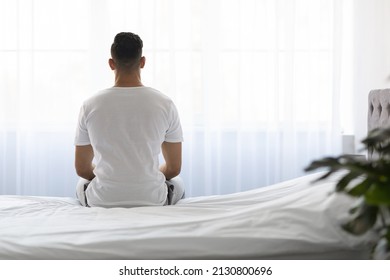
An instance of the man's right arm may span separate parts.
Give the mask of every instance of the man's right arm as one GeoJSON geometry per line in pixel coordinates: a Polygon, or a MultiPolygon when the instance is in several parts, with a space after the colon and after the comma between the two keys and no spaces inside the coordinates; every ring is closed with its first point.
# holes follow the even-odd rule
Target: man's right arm
{"type": "Polygon", "coordinates": [[[165,176],[167,181],[179,175],[181,170],[182,160],[182,143],[180,142],[175,143],[167,142],[163,142],[162,146],[162,153],[166,163],[160,166],[160,170],[165,176]]]}
{"type": "Polygon", "coordinates": [[[95,176],[93,172],[95,165],[91,162],[93,161],[94,155],[93,149],[91,145],[86,145],[82,146],[76,146],[75,149],[75,168],[78,175],[83,178],[88,180],[92,180],[95,176]]]}

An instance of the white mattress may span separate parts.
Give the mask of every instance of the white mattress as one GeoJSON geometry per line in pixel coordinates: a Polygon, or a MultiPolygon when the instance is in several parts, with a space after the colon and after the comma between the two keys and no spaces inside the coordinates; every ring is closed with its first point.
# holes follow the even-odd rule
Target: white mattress
{"type": "Polygon", "coordinates": [[[348,197],[332,193],[335,184],[331,181],[323,182],[313,185],[309,184],[319,174],[302,177],[271,186],[229,195],[189,198],[185,199],[175,206],[106,209],[102,208],[83,208],[75,199],[69,198],[8,196],[0,196],[0,259],[368,259],[373,236],[369,234],[361,236],[353,236],[343,231],[340,226],[353,202],[348,197]]]}

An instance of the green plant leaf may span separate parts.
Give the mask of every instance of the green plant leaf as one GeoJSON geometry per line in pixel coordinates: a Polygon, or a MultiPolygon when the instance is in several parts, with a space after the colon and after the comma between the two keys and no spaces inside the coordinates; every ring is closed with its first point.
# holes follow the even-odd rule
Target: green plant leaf
{"type": "Polygon", "coordinates": [[[388,249],[390,249],[390,226],[387,226],[386,233],[384,236],[386,238],[388,246],[388,249]]]}
{"type": "Polygon", "coordinates": [[[307,167],[305,169],[306,173],[307,172],[319,169],[320,168],[326,167],[331,169],[333,173],[335,171],[337,170],[332,168],[337,168],[339,165],[338,158],[331,157],[327,157],[320,160],[316,160],[311,162],[311,164],[307,167]]]}
{"type": "Polygon", "coordinates": [[[367,178],[349,190],[348,189],[347,193],[352,196],[357,197],[364,195],[365,193],[374,182],[371,178],[367,178]]]}
{"type": "Polygon", "coordinates": [[[372,228],[376,221],[378,213],[378,207],[376,206],[371,206],[364,204],[361,208],[359,214],[353,219],[346,223],[342,225],[342,228],[348,232],[353,234],[356,235],[361,235],[365,233],[372,228]]]}
{"type": "Polygon", "coordinates": [[[372,185],[371,186],[365,194],[365,199],[368,204],[373,205],[385,205],[390,206],[390,185],[388,184],[378,184],[376,183],[372,185]]]}
{"type": "Polygon", "coordinates": [[[325,173],[325,174],[318,178],[313,181],[313,183],[323,180],[327,178],[335,172],[331,170],[331,171],[325,173]]]}
{"type": "Polygon", "coordinates": [[[375,147],[379,144],[388,142],[390,138],[390,127],[386,127],[388,128],[377,128],[370,131],[368,133],[367,137],[361,141],[367,147],[375,147]]]}
{"type": "Polygon", "coordinates": [[[351,171],[349,173],[339,180],[339,181],[336,185],[336,191],[341,192],[339,191],[344,191],[344,189],[348,186],[350,182],[358,177],[362,174],[361,172],[351,171]]]}

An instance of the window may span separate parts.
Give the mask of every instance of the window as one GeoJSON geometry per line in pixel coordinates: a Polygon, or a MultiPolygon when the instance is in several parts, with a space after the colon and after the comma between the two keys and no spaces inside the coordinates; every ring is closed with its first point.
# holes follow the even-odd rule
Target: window
{"type": "Polygon", "coordinates": [[[109,49],[115,34],[121,31],[131,31],[139,34],[144,42],[144,51],[147,61],[143,74],[144,83],[162,91],[174,100],[179,110],[185,135],[182,176],[186,183],[188,196],[227,193],[259,187],[301,175],[303,167],[316,157],[339,152],[340,126],[338,107],[341,33],[337,31],[343,15],[340,1],[332,0],[222,0],[123,0],[119,1],[65,0],[52,1],[48,0],[5,0],[0,3],[0,59],[0,73],[3,78],[0,82],[0,190],[2,194],[73,195],[77,178],[73,168],[73,140],[78,111],[83,100],[100,89],[112,86],[113,76],[107,65],[109,49]]]}

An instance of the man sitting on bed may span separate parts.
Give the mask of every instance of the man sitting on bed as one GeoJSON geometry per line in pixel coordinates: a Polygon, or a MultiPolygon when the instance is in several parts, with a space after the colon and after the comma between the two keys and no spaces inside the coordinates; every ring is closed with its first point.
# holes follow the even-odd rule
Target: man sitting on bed
{"type": "Polygon", "coordinates": [[[77,196],[83,206],[118,207],[129,207],[163,205],[174,204],[183,197],[184,193],[183,183],[178,176],[181,170],[182,136],[182,131],[177,110],[171,99],[157,90],[143,85],[141,81],[141,70],[145,64],[145,58],[142,54],[143,43],[138,35],[128,32],[123,32],[116,35],[111,48],[111,57],[108,62],[110,67],[115,72],[115,85],[98,93],[85,101],[81,107],[75,141],[75,166],[77,174],[81,177],[76,188],[77,196]],[[159,166],[159,155],[161,151],[165,161],[163,165],[159,166]]]}

